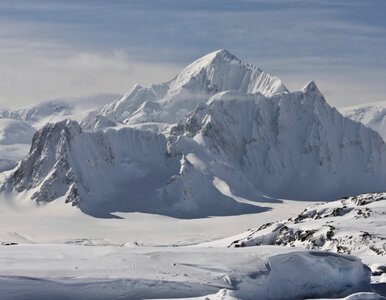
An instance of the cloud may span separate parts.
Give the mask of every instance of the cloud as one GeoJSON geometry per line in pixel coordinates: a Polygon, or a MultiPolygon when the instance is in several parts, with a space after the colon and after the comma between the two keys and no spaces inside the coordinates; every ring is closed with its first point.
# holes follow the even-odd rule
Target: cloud
{"type": "Polygon", "coordinates": [[[21,47],[0,49],[0,79],[0,107],[19,107],[51,98],[62,96],[74,96],[110,92],[123,93],[128,91],[136,82],[144,85],[173,78],[178,69],[175,65],[165,64],[147,63],[133,59],[124,52],[116,51],[103,53],[98,52],[75,51],[52,45],[31,45],[25,44],[21,47]]]}
{"type": "Polygon", "coordinates": [[[374,0],[371,5],[355,0],[336,1],[328,0],[305,1],[263,0],[216,0],[208,1],[154,0],[150,1],[66,0],[2,0],[0,4],[0,74],[4,79],[0,86],[0,105],[10,103],[22,104],[55,96],[94,92],[125,92],[136,80],[143,84],[167,80],[174,76],[182,66],[211,51],[222,48],[228,49],[237,56],[283,78],[292,87],[297,88],[313,78],[321,82],[330,102],[337,106],[360,102],[385,100],[382,80],[386,75],[386,19],[379,13],[386,9],[386,2],[374,0]],[[335,82],[346,82],[342,87],[335,82]]]}

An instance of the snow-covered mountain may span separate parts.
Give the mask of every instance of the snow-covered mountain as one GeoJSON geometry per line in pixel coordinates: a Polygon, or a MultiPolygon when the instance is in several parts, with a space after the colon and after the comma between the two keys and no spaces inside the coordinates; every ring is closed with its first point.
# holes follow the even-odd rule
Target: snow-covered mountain
{"type": "Polygon", "coordinates": [[[355,121],[360,122],[376,131],[382,136],[385,141],[386,139],[386,102],[376,102],[374,103],[370,103],[348,107],[340,108],[340,112],[345,116],[355,121]]]}
{"type": "Polygon", "coordinates": [[[362,256],[384,256],[386,253],[386,234],[384,229],[386,225],[386,193],[374,193],[351,197],[332,202],[317,204],[306,209],[294,218],[266,224],[257,229],[250,229],[229,246],[236,247],[241,247],[261,245],[277,245],[325,250],[350,254],[354,254],[362,256]]]}
{"type": "Polygon", "coordinates": [[[101,106],[120,96],[113,94],[100,94],[96,95],[78,97],[57,99],[43,102],[33,106],[18,110],[4,109],[0,109],[0,172],[12,169],[27,155],[30,148],[32,137],[34,133],[48,122],[57,122],[67,118],[81,120],[92,110],[96,107],[101,106]]]}
{"type": "Polygon", "coordinates": [[[85,121],[85,128],[92,130],[94,125],[102,116],[114,122],[131,124],[151,122],[175,123],[202,103],[206,103],[211,96],[217,93],[228,90],[237,90],[242,94],[259,92],[266,96],[270,96],[280,92],[289,92],[280,79],[241,61],[226,50],[219,50],[204,56],[186,67],[173,79],[167,82],[143,87],[137,85],[121,99],[105,106],[96,114],[100,117],[95,120],[95,114],[85,121]]]}
{"type": "Polygon", "coordinates": [[[37,122],[48,117],[61,114],[62,115],[70,115],[73,109],[73,104],[67,102],[62,100],[50,100],[52,101],[47,101],[34,106],[29,107],[24,109],[17,110],[3,109],[0,110],[0,118],[13,119],[17,120],[21,120],[29,122],[37,122]]]}
{"type": "Polygon", "coordinates": [[[246,194],[246,181],[256,189],[272,197],[300,199],[332,199],[338,196],[356,193],[371,186],[370,191],[384,189],[385,175],[382,166],[385,162],[385,144],[376,132],[367,129],[362,125],[343,118],[336,109],[329,107],[313,81],[299,92],[277,94],[267,98],[258,93],[244,96],[237,92],[231,91],[217,94],[211,98],[208,105],[201,105],[183,124],[176,127],[184,129],[179,134],[191,136],[194,140],[208,148],[218,157],[227,159],[228,170],[234,167],[240,172],[231,173],[225,170],[219,172],[226,182],[234,182],[234,177],[243,178],[241,188],[230,185],[232,191],[246,194]],[[229,178],[224,177],[228,172],[229,178]]]}
{"type": "Polygon", "coordinates": [[[16,110],[0,108],[0,119],[13,119],[27,122],[32,126],[39,129],[48,122],[56,122],[68,118],[74,119],[80,121],[86,116],[88,112],[106,104],[119,97],[119,94],[98,94],[79,97],[66,97],[45,101],[23,109],[16,110]]]}
{"type": "Polygon", "coordinates": [[[279,79],[241,61],[225,50],[220,50],[203,57],[187,67],[170,82],[145,88],[137,86],[127,96],[91,114],[79,124],[74,121],[63,121],[45,126],[34,136],[30,153],[3,183],[2,190],[9,192],[26,192],[39,204],[62,198],[90,214],[104,215],[117,211],[144,211],[191,217],[214,215],[237,214],[262,210],[257,206],[259,201],[275,201],[272,197],[310,200],[335,199],[346,195],[385,190],[386,176],[386,144],[376,132],[346,118],[328,104],[313,81],[299,91],[289,92],[279,79]]]}

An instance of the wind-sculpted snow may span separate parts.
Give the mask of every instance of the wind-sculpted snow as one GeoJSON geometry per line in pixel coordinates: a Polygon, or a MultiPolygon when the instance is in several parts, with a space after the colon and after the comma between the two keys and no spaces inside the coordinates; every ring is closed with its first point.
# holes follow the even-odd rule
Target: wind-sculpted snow
{"type": "Polygon", "coordinates": [[[231,244],[232,247],[242,247],[260,245],[277,245],[303,247],[310,249],[319,249],[350,254],[357,254],[375,256],[382,256],[386,255],[386,234],[384,229],[386,225],[386,193],[376,193],[374,194],[366,194],[348,198],[333,202],[312,206],[306,209],[296,217],[281,221],[266,224],[257,229],[249,230],[239,239],[231,244]]]}
{"type": "Polygon", "coordinates": [[[6,300],[27,299],[53,299],[59,296],[65,299],[163,299],[195,297],[212,294],[198,299],[239,299],[243,300],[262,299],[280,300],[289,299],[312,299],[326,297],[343,297],[356,292],[370,292],[370,270],[356,258],[332,253],[279,248],[280,247],[261,247],[257,249],[249,249],[162,247],[155,248],[64,245],[46,244],[27,245],[3,246],[2,256],[7,258],[7,263],[0,271],[0,293],[6,300]],[[26,270],[26,266],[36,266],[31,268],[26,270]]]}
{"type": "Polygon", "coordinates": [[[260,211],[259,202],[279,202],[278,198],[305,200],[331,200],[348,195],[384,190],[386,185],[386,146],[379,134],[361,124],[345,118],[335,109],[329,106],[313,81],[299,91],[289,93],[278,79],[265,75],[258,69],[241,62],[226,51],[218,51],[204,57],[185,68],[178,76],[167,84],[155,85],[145,89],[136,86],[129,96],[89,115],[80,125],[72,120],[47,125],[34,136],[30,153],[1,187],[6,192],[25,192],[40,204],[63,197],[87,213],[106,216],[115,211],[131,211],[154,212],[183,217],[198,217],[214,215],[229,215],[260,211]],[[196,99],[181,97],[188,94],[196,99]],[[185,117],[174,123],[187,112],[185,117]]]}

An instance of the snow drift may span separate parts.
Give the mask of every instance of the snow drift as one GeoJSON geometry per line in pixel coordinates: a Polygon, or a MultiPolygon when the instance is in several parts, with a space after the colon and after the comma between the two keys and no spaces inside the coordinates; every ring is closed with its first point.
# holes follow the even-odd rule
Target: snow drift
{"type": "Polygon", "coordinates": [[[326,297],[342,297],[357,292],[371,291],[370,282],[370,270],[354,257],[325,252],[299,250],[280,247],[267,247],[236,249],[222,248],[165,248],[89,246],[71,245],[39,244],[19,245],[2,248],[2,255],[8,258],[9,263],[0,270],[0,294],[8,300],[21,299],[51,299],[58,295],[67,299],[149,299],[197,297],[218,292],[214,299],[269,299],[273,300],[290,299],[305,299],[326,297]],[[36,268],[26,270],[24,266],[33,264],[36,268]]]}

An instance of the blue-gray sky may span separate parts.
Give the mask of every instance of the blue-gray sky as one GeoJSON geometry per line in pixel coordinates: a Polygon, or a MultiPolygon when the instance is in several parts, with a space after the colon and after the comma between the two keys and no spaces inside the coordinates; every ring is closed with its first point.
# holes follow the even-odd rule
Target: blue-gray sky
{"type": "Polygon", "coordinates": [[[280,77],[291,90],[299,89],[310,80],[315,80],[330,103],[335,106],[341,106],[386,100],[386,0],[295,0],[145,0],[0,0],[0,106],[21,106],[31,104],[50,98],[107,92],[124,93],[136,82],[143,84],[165,81],[173,77],[182,67],[208,52],[225,48],[241,59],[280,77]]]}

